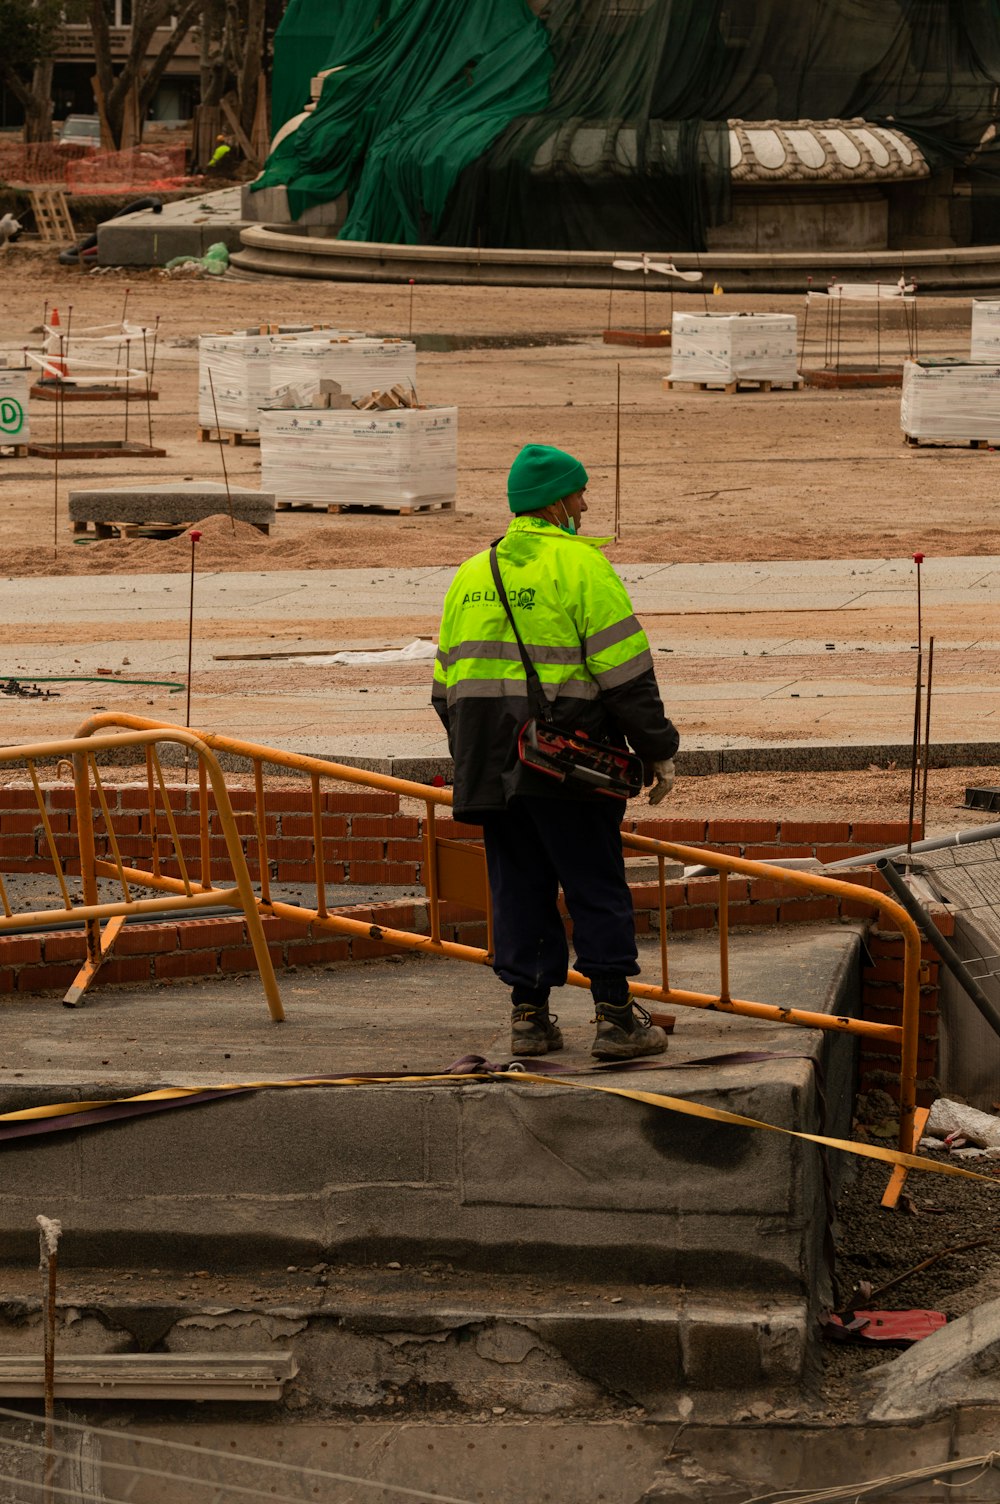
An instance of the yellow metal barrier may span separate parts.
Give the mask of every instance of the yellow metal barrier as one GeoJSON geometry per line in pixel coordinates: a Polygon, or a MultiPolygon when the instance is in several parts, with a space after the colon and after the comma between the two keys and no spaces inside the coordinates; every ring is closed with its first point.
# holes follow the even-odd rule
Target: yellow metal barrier
{"type": "Polygon", "coordinates": [[[49,858],[63,903],[57,908],[14,912],[0,876],[0,934],[62,921],[85,926],[88,959],[64,1000],[75,1007],[108,954],[126,918],[230,905],[242,909],[272,1018],[280,1021],[284,1014],[259,911],[222,771],[214,752],[196,735],[183,729],[150,722],[124,733],[90,736],[85,745],[76,739],[0,749],[0,768],[25,767],[31,783],[49,858]],[[203,843],[200,874],[194,880],[188,872],[158,751],[161,744],[177,744],[194,754],[202,795],[211,787],[225,840],[232,881],[227,887],[212,886],[207,848],[203,843]],[[139,871],[125,864],[96,759],[98,753],[131,745],[146,762],[151,820],[151,870],[139,871]],[[74,777],[75,832],[81,877],[82,901],[74,904],[38,777],[38,763],[62,760],[71,757],[74,777]],[[174,884],[163,877],[158,831],[162,820],[169,830],[180,877],[174,884]],[[98,859],[94,823],[99,816],[114,860],[98,859]],[[113,879],[122,897],[103,901],[98,890],[99,877],[113,879]],[[133,891],[136,886],[164,890],[171,896],[139,899],[133,891]]]}
{"type": "MultiPolygon", "coordinates": [[[[900,1056],[900,1149],[911,1153],[920,1134],[915,1120],[919,997],[920,935],[911,917],[891,898],[876,891],[820,875],[782,868],[623,832],[625,848],[656,857],[659,869],[661,983],[633,981],[631,990],[640,1001],[709,1009],[776,1022],[863,1036],[897,1046],[900,1056]],[[729,978],[728,876],[763,877],[804,893],[829,895],[866,906],[905,937],[902,1023],[896,1026],[731,997],[729,978]],[[716,993],[701,993],[669,985],[665,861],[712,866],[719,874],[719,987],[716,993]]],[[[255,830],[259,859],[258,910],[317,930],[380,940],[389,945],[481,964],[491,960],[492,926],[484,848],[437,834],[437,813],[451,806],[450,791],[199,730],[190,744],[241,757],[252,765],[255,791],[255,830]],[[429,934],[380,927],[342,914],[331,914],[327,908],[321,788],[324,779],[380,789],[421,801],[426,809],[424,883],[428,898],[429,934]],[[314,910],[283,903],[271,895],[267,838],[265,766],[305,774],[311,784],[316,903],[314,910]],[[483,949],[442,939],[441,903],[451,900],[482,910],[487,916],[487,947],[483,949]]],[[[184,742],[188,734],[139,717],[107,712],[87,720],[77,734],[92,749],[98,734],[112,728],[184,742]]],[[[93,860],[95,874],[180,895],[191,891],[190,881],[165,875],[156,861],[154,840],[152,865],[146,869],[93,860]]],[[[214,761],[199,762],[200,902],[212,888],[209,854],[209,815],[205,769],[221,811],[214,761]]],[[[570,970],[568,983],[587,989],[588,978],[570,970]]],[[[153,784],[150,778],[150,808],[154,811],[153,784]]]]}
{"type": "MultiPolygon", "coordinates": [[[[134,716],[110,713],[88,719],[74,739],[0,750],[0,767],[25,766],[33,790],[41,829],[63,905],[46,910],[14,913],[0,874],[0,934],[58,921],[85,926],[88,959],[64,1001],[78,1005],[128,917],[231,906],[243,912],[272,1019],[284,1016],[261,916],[276,916],[307,928],[375,940],[397,947],[482,964],[492,960],[492,921],[484,849],[438,833],[437,814],[451,805],[450,791],[206,732],[195,732],[134,716]],[[322,790],[323,779],[380,789],[421,801],[424,806],[425,880],[430,933],[420,934],[375,925],[328,909],[322,790]],[[271,895],[264,767],[304,774],[310,782],[316,903],[313,909],[285,903],[271,895]],[[125,859],[97,762],[98,753],[131,746],[146,763],[148,865],[125,859]],[[82,903],[73,901],[38,777],[38,763],[72,759],[82,903]],[[196,761],[197,871],[190,871],[158,748],[173,743],[196,761]],[[253,833],[260,879],[255,889],[217,751],[248,760],[254,776],[253,833]],[[442,935],[441,905],[450,900],[479,910],[487,916],[486,949],[447,940],[442,935]],[[210,798],[214,805],[226,852],[213,858],[210,798]],[[121,897],[101,900],[98,880],[111,879],[121,897]],[[107,852],[98,856],[95,823],[100,821],[107,852]],[[225,860],[227,868],[220,885],[212,874],[225,860]],[[138,889],[160,893],[159,897],[136,897],[138,889]]],[[[625,848],[655,857],[659,866],[660,983],[633,981],[632,990],[641,1001],[707,1009],[878,1039],[898,1048],[900,1058],[900,1150],[911,1153],[919,1136],[916,1089],[920,935],[910,916],[889,896],[854,884],[623,832],[625,848]],[[867,906],[904,936],[903,1020],[896,1026],[736,998],[730,992],[728,884],[729,876],[763,877],[804,893],[829,895],[867,906]],[[719,873],[719,983],[717,992],[705,993],[670,986],[665,861],[712,866],[719,873]]],[[[894,1204],[906,1171],[895,1175],[883,1203],[894,1204]]],[[[570,970],[568,983],[586,989],[589,979],[570,970]]]]}

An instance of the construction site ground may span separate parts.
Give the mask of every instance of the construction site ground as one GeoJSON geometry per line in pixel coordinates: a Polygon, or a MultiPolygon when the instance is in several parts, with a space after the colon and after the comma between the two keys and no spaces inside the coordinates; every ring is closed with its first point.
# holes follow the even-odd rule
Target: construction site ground
{"type": "MultiPolygon", "coordinates": [[[[877,802],[900,814],[909,788],[899,751],[911,739],[917,626],[914,550],[923,550],[923,641],[935,634],[932,742],[991,744],[1000,707],[995,622],[1000,582],[992,450],[906,447],[900,440],[898,391],[663,392],[670,354],[604,346],[610,298],[600,291],[414,287],[413,334],[447,336],[463,348],[418,354],[421,400],[460,406],[457,510],[410,516],[279,512],[271,537],[216,517],[198,547],[191,723],[330,756],[443,757],[444,737],[427,705],[428,663],[369,668],[289,662],[287,654],[398,646],[434,633],[451,568],[505,526],[504,474],[523,441],[550,441],[580,453],[590,469],[588,532],[613,533],[617,371],[621,370],[621,541],[607,550],[626,578],[652,642],[665,697],[686,749],[871,746],[871,772],[796,774],[794,757],[757,758],[761,773],[678,788],[671,809],[735,799],[738,808],[877,802]]],[[[0,456],[0,618],[11,623],[0,678],[66,674],[109,682],[49,684],[50,700],[4,699],[5,741],[68,733],[97,705],[178,721],[184,696],[162,685],[115,685],[114,678],[186,682],[189,540],[73,542],[65,507],[73,487],[223,478],[220,446],[197,442],[197,335],[207,331],[294,319],[406,336],[411,326],[410,288],[220,279],[174,282],[153,271],[91,275],[55,265],[53,254],[15,245],[0,294],[6,354],[36,343],[46,304],[77,328],[114,321],[129,289],[128,319],[159,330],[152,426],[167,459],[67,461],[0,456]]],[[[937,355],[968,350],[970,308],[965,298],[920,303],[921,349],[937,355]]],[[[119,433],[124,404],[66,406],[66,432],[119,433]]],[[[875,348],[870,311],[844,315],[840,357],[851,362],[875,348]]],[[[951,826],[965,775],[931,780],[928,809],[951,826]]],[[[260,450],[249,445],[224,451],[230,482],[259,485],[260,450]]],[[[805,309],[805,298],[732,298],[710,297],[711,309],[805,309]]],[[[615,292],[610,322],[642,327],[643,295],[615,292]]],[[[903,354],[901,315],[883,311],[882,359],[903,354]]],[[[803,366],[825,363],[821,315],[813,308],[803,366]]],[[[51,437],[55,404],[33,404],[33,437],[51,437]]],[[[650,328],[667,321],[671,298],[658,292],[645,301],[650,328]]],[[[133,402],[129,430],[144,435],[146,410],[133,402]]],[[[701,308],[702,295],[685,293],[676,308],[701,308]]]]}
{"type": "MultiPolygon", "coordinates": [[[[184,721],[191,547],[187,539],[73,543],[66,507],[70,488],[223,477],[220,447],[197,442],[197,336],[212,331],[297,320],[404,335],[447,336],[458,348],[420,351],[419,397],[460,407],[457,510],[413,517],[280,512],[270,538],[216,517],[198,546],[191,724],[326,756],[441,757],[445,739],[427,703],[430,665],[324,666],[261,655],[394,647],[434,634],[451,569],[505,527],[505,470],[523,442],[550,442],[578,453],[590,469],[588,533],[614,531],[617,375],[621,371],[621,543],[611,545],[650,637],[667,704],[688,750],[828,748],[832,767],[805,772],[762,757],[757,771],[682,778],[661,814],[905,819],[911,779],[903,748],[912,735],[917,633],[915,550],[923,551],[923,643],[935,634],[932,742],[990,746],[1000,724],[1000,543],[993,450],[905,447],[900,436],[898,389],[745,393],[662,391],[671,355],[603,345],[604,327],[643,327],[643,295],[607,292],[315,284],[285,280],[168,280],[153,271],[90,275],[56,265],[54,253],[15,245],[3,260],[1,354],[36,345],[46,303],[79,326],[118,319],[127,287],[129,320],[159,326],[153,430],[165,460],[52,461],[0,454],[0,684],[64,675],[93,682],[51,683],[52,698],[0,698],[5,745],[69,735],[97,709],[184,721]],[[836,769],[836,747],[872,749],[862,768],[836,769]]],[[[991,1233],[993,1201],[969,1182],[910,1181],[912,1216],[877,1215],[882,1167],[865,1168],[842,1204],[840,1279],[882,1281],[946,1246],[991,1233]]],[[[150,995],[115,990],[82,1015],[64,1014],[56,1001],[4,1007],[35,1040],[28,1077],[3,1072],[5,1088],[106,1076],[120,1086],[133,1072],[122,1051],[141,1048],[143,1081],[182,1069],[183,1060],[151,1059],[150,995]],[[83,1021],[89,1040],[85,1063],[67,1032],[83,1021]]],[[[998,1290],[993,1247],[953,1255],[901,1290],[899,1304],[927,1304],[956,1316],[998,1290]]],[[[455,972],[465,1018],[445,1017],[439,1055],[501,1043],[503,992],[486,972],[455,972]]],[[[1000,783],[1000,767],[982,756],[929,775],[927,828],[951,830],[994,818],[962,808],[966,785],[1000,783]]],[[[240,1026],[275,1041],[254,982],[158,990],[152,1012],[167,1022],[206,1002],[248,1010],[240,1026]]],[[[237,1304],[323,1298],[337,1267],[280,1272],[211,1292],[237,1304]]],[[[963,356],[969,344],[969,299],[920,301],[921,351],[963,356]]],[[[829,1355],[826,1386],[807,1402],[834,1420],[847,1413],[859,1371],[883,1356],[839,1347],[829,1355]]],[[[124,1261],[115,1275],[68,1269],[67,1294],[98,1303],[141,1274],[124,1261]]],[[[289,1007],[325,1011],[340,980],[329,971],[286,978],[289,1007]]],[[[67,408],[67,432],[121,434],[121,406],[67,408]]],[[[843,361],[870,359],[875,339],[869,314],[844,320],[843,361]]],[[[259,486],[259,449],[236,446],[223,453],[230,482],[259,486]]],[[[722,298],[710,298],[711,310],[804,310],[805,298],[722,298]]],[[[891,1143],[888,1104],[864,1103],[860,1135],[891,1143]]],[[[200,1299],[205,1277],[195,1267],[162,1271],[179,1299],[200,1299]]],[[[228,1044],[197,1066],[227,1080],[240,1062],[228,1044]]],[[[904,352],[898,314],[881,331],[883,360],[904,352]]],[[[644,312],[650,329],[667,323],[670,297],[651,293],[644,312]]],[[[33,435],[51,438],[55,407],[33,405],[33,435]]],[[[815,310],[804,365],[826,364],[815,310]]],[[[359,1011],[368,977],[391,972],[355,968],[359,1011]]],[[[578,1033],[589,1016],[583,994],[571,1007],[578,1033]]],[[[692,1024],[682,1018],[671,1049],[675,1059],[692,1024]]],[[[130,431],[147,423],[143,404],[132,404],[130,431]]],[[[381,1291],[398,1273],[360,1275],[381,1291]]],[[[685,293],[675,307],[699,310],[703,297],[685,293]]]]}

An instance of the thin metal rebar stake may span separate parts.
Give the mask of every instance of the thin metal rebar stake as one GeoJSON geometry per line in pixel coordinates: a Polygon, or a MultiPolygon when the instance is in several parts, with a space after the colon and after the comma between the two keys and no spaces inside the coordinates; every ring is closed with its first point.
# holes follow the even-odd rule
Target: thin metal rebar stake
{"type": "Polygon", "coordinates": [[[907,837],[907,853],[912,851],[916,787],[920,724],[922,665],[922,654],[918,652],[915,690],[913,735],[907,837]]]}
{"type": "MultiPolygon", "coordinates": [[[[209,366],[208,374],[216,428],[219,435],[219,447],[222,464],[227,503],[232,530],[234,537],[236,532],[235,525],[235,520],[224,450],[225,446],[221,429],[219,425],[218,413],[212,372],[209,366]]],[[[191,537],[201,537],[200,533],[191,537]]]]}
{"type": "MultiPolygon", "coordinates": [[[[194,591],[195,579],[195,555],[196,545],[202,535],[198,529],[192,529],[189,534],[191,542],[191,556],[189,602],[189,626],[187,672],[186,712],[185,727],[190,729],[191,697],[191,686],[193,646],[194,591]]],[[[185,747],[185,786],[189,778],[189,748],[185,747]]]]}

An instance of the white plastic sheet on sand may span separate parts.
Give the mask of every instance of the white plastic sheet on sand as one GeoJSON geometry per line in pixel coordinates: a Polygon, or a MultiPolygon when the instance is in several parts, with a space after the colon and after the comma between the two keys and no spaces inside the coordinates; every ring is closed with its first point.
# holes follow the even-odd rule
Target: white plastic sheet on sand
{"type": "Polygon", "coordinates": [[[433,660],[437,653],[437,645],[433,639],[417,638],[401,649],[365,650],[345,650],[327,655],[315,655],[290,659],[290,662],[318,667],[337,665],[384,666],[433,660]]]}
{"type": "Polygon", "coordinates": [[[726,383],[737,379],[783,381],[796,380],[796,316],[791,314],[755,314],[675,313],[672,322],[672,368],[669,379],[680,381],[726,383]]]}

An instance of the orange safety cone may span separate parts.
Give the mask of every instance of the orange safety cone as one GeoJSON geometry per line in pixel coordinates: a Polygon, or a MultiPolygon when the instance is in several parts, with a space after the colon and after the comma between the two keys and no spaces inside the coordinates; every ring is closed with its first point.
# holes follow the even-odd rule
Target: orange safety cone
{"type": "Polygon", "coordinates": [[[46,362],[43,380],[55,381],[67,379],[68,374],[68,365],[63,352],[63,341],[58,308],[53,307],[52,313],[45,345],[46,362]]]}

